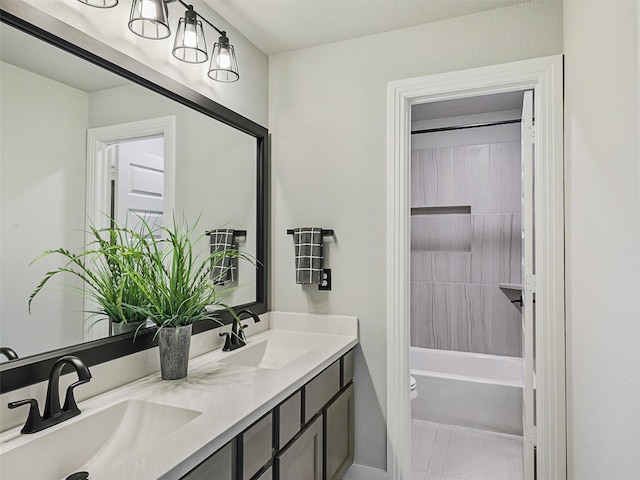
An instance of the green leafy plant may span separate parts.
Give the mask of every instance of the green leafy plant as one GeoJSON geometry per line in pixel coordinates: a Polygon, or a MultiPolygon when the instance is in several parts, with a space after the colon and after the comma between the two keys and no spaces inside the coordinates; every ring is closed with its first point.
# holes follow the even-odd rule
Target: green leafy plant
{"type": "Polygon", "coordinates": [[[228,310],[237,322],[237,317],[231,307],[224,302],[225,297],[234,287],[222,287],[211,280],[211,271],[224,258],[239,258],[253,262],[252,257],[235,249],[213,252],[207,255],[199,254],[196,245],[205,235],[196,235],[197,220],[194,226],[190,227],[184,221],[179,225],[174,217],[172,227],[152,227],[141,218],[143,228],[138,232],[126,229],[120,229],[122,233],[136,239],[130,243],[128,251],[117,257],[121,263],[120,268],[136,285],[145,301],[131,307],[139,313],[154,322],[159,328],[186,326],[205,319],[217,319],[217,314],[221,309],[228,310]],[[122,261],[128,255],[141,258],[130,263],[122,261]],[[143,264],[143,271],[131,267],[143,264]]]}
{"type": "Polygon", "coordinates": [[[131,255],[131,251],[137,250],[140,238],[128,235],[127,231],[118,227],[99,230],[92,225],[89,230],[92,240],[85,251],[75,253],[63,248],[46,251],[33,261],[32,264],[41,258],[52,255],[58,255],[64,258],[66,262],[62,267],[47,272],[30,296],[28,301],[29,311],[35,297],[52,278],[62,273],[74,275],[83,281],[85,285],[84,291],[99,305],[99,310],[87,312],[96,315],[105,316],[117,323],[133,323],[147,320],[144,312],[139,308],[146,300],[131,276],[132,271],[141,274],[147,268],[143,265],[144,257],[137,255],[131,255]]]}

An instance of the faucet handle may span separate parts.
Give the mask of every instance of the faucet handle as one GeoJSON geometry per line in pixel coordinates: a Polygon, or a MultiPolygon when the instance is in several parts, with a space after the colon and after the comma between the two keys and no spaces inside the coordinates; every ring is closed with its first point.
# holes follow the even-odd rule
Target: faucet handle
{"type": "Polygon", "coordinates": [[[225,351],[230,351],[231,349],[231,344],[230,333],[228,332],[223,332],[219,333],[219,336],[224,337],[225,337],[225,343],[222,350],[225,351]]]}
{"type": "Polygon", "coordinates": [[[246,336],[245,331],[244,329],[248,327],[248,324],[242,324],[240,323],[239,331],[238,334],[240,338],[241,341],[246,344],[246,336]]]}
{"type": "Polygon", "coordinates": [[[36,399],[30,398],[28,399],[27,399],[11,402],[8,403],[8,408],[13,409],[17,408],[17,407],[29,404],[32,407],[30,408],[34,408],[38,409],[38,403],[36,399]]]}
{"type": "Polygon", "coordinates": [[[22,400],[8,403],[8,408],[13,409],[25,405],[30,405],[29,413],[26,421],[20,433],[33,433],[37,431],[37,427],[42,423],[42,417],[40,416],[39,407],[37,400],[32,398],[22,400]]]}
{"type": "Polygon", "coordinates": [[[65,397],[65,401],[63,407],[63,411],[67,411],[81,413],[76,403],[73,391],[76,387],[82,384],[86,383],[90,381],[90,377],[88,378],[84,378],[77,381],[71,384],[67,389],[65,397]]]}

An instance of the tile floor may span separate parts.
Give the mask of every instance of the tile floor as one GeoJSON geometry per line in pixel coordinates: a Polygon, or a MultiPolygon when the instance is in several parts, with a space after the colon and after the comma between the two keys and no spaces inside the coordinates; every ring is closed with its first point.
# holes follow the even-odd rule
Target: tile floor
{"type": "Polygon", "coordinates": [[[412,447],[412,480],[523,480],[523,437],[495,433],[476,429],[427,422],[411,419],[412,447]]]}

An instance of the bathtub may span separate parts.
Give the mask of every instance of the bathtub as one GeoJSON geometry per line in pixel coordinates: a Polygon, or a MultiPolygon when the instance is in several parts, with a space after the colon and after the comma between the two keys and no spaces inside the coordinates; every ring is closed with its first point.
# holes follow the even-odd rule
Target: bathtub
{"type": "Polygon", "coordinates": [[[517,435],[522,435],[522,359],[511,357],[410,347],[410,371],[416,382],[418,395],[411,403],[412,418],[426,421],[470,427],[517,435]]]}

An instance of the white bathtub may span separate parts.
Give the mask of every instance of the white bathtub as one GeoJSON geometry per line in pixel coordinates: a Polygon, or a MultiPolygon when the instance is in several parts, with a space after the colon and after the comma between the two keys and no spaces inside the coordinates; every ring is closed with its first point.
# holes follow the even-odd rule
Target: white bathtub
{"type": "Polygon", "coordinates": [[[522,435],[522,359],[510,357],[410,347],[410,373],[416,380],[418,395],[411,403],[412,418],[426,421],[471,427],[518,435],[522,435]]]}

